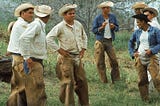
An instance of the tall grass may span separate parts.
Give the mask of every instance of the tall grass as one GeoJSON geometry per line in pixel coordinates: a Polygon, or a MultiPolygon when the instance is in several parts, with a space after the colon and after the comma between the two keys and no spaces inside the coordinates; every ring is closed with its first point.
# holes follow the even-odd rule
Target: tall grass
{"type": "MultiPolygon", "coordinates": [[[[116,34],[116,40],[114,41],[114,45],[116,49],[116,53],[118,58],[120,69],[121,80],[116,82],[115,84],[111,84],[110,71],[110,66],[109,66],[107,58],[106,59],[107,65],[107,69],[106,71],[109,83],[105,84],[101,83],[97,72],[94,60],[94,55],[93,57],[94,51],[94,44],[95,40],[93,36],[88,39],[89,40],[88,45],[88,49],[83,60],[86,73],[86,76],[88,80],[89,91],[89,95],[90,105],[93,106],[146,106],[160,106],[160,96],[156,94],[151,95],[152,101],[151,103],[146,103],[142,102],[139,93],[137,85],[137,80],[138,78],[137,73],[134,66],[134,61],[130,58],[127,50],[128,44],[128,40],[130,36],[131,33],[123,31],[116,34]]],[[[55,73],[56,58],[57,54],[55,53],[49,52],[48,55],[48,59],[44,61],[44,65],[45,69],[44,75],[46,88],[47,98],[47,106],[62,106],[58,98],[60,85],[55,73]]],[[[5,106],[5,102],[6,102],[10,92],[10,84],[8,84],[0,82],[0,106],[5,106]]],[[[3,42],[0,42],[0,46],[3,53],[6,51],[6,46],[7,44],[3,42]]],[[[77,97],[75,94],[76,102],[76,106],[77,106],[78,100],[77,102],[77,97]]]]}

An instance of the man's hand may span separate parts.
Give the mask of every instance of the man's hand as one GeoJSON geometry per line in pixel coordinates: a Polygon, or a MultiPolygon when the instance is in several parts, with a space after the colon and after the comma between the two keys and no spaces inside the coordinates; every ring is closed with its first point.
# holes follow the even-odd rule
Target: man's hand
{"type": "Polygon", "coordinates": [[[104,29],[107,24],[107,23],[108,22],[104,21],[101,26],[101,28],[100,26],[98,30],[100,31],[104,29]]]}
{"type": "Polygon", "coordinates": [[[29,58],[26,60],[28,68],[31,68],[33,66],[33,62],[31,58],[29,58]]]}
{"type": "Polygon", "coordinates": [[[83,47],[82,50],[80,52],[80,58],[83,58],[85,50],[83,47]]]}
{"type": "Polygon", "coordinates": [[[58,51],[62,56],[66,57],[70,57],[70,56],[69,52],[64,50],[65,49],[60,48],[58,51]]]}
{"type": "Polygon", "coordinates": [[[148,56],[152,54],[151,50],[150,49],[146,49],[148,50],[145,50],[146,55],[148,55],[148,56]]]}
{"type": "Polygon", "coordinates": [[[110,28],[113,29],[115,28],[115,25],[112,23],[110,23],[110,28]]]}
{"type": "Polygon", "coordinates": [[[134,55],[134,57],[138,57],[139,56],[139,52],[135,52],[134,55]]]}

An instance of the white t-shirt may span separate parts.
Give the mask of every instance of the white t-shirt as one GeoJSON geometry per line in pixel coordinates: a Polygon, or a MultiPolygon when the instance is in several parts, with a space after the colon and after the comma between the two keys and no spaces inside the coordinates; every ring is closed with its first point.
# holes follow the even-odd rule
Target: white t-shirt
{"type": "Polygon", "coordinates": [[[111,38],[111,34],[109,22],[109,19],[104,20],[108,23],[107,24],[105,27],[104,38],[108,38],[107,39],[111,38]]]}
{"type": "Polygon", "coordinates": [[[142,33],[140,37],[140,44],[138,50],[139,54],[142,55],[140,54],[145,54],[145,50],[148,49],[149,49],[148,35],[148,30],[146,31],[142,31],[142,33]]]}

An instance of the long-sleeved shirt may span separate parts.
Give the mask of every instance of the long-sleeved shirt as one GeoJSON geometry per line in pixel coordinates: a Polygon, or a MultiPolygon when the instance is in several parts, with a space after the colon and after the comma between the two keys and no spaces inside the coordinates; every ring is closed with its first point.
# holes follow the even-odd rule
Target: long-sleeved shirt
{"type": "MultiPolygon", "coordinates": [[[[155,27],[149,26],[148,31],[148,35],[149,49],[151,50],[152,54],[157,54],[160,50],[160,31],[159,29],[155,27]]],[[[134,58],[134,56],[133,56],[135,51],[137,51],[139,47],[140,43],[140,37],[142,33],[142,29],[138,29],[135,31],[134,32],[131,37],[128,43],[129,52],[132,58],[134,58]],[[135,41],[137,45],[137,48],[135,48],[135,41]]]]}
{"type": "Polygon", "coordinates": [[[20,41],[20,51],[21,55],[25,58],[24,59],[30,58],[28,57],[33,57],[39,59],[45,59],[47,58],[47,54],[46,39],[45,24],[43,21],[38,18],[36,18],[33,22],[28,25],[28,27],[25,31],[21,36],[19,39],[20,41]]]}
{"type": "MultiPolygon", "coordinates": [[[[105,21],[105,20],[102,14],[101,14],[97,16],[96,16],[93,22],[92,31],[96,36],[97,41],[98,40],[102,40],[104,37],[104,31],[106,30],[102,29],[104,30],[99,30],[99,27],[101,27],[103,22],[105,21]]],[[[113,23],[115,26],[115,28],[113,29],[111,29],[111,36],[114,41],[115,38],[115,33],[114,32],[119,30],[119,27],[118,22],[115,16],[115,15],[110,13],[109,16],[109,23],[113,23]]]]}
{"type": "Polygon", "coordinates": [[[72,53],[79,54],[79,52],[83,49],[81,48],[87,49],[87,36],[81,23],[80,23],[76,20],[75,20],[73,25],[72,26],[68,24],[63,20],[63,21],[58,24],[54,27],[53,28],[47,35],[46,40],[47,38],[47,43],[52,50],[56,51],[61,48],[67,51],[72,53]],[[55,40],[57,38],[59,42],[59,45],[57,44],[55,40]]]}
{"type": "Polygon", "coordinates": [[[26,29],[28,24],[30,24],[23,19],[24,18],[18,17],[17,21],[14,23],[13,27],[11,32],[10,39],[8,46],[7,51],[14,53],[18,53],[19,54],[20,53],[19,48],[19,38],[26,29]]]}

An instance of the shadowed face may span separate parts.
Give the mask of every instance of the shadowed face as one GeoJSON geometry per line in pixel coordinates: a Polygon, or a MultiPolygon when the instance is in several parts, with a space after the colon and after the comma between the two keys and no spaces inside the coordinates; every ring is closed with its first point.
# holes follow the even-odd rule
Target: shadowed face
{"type": "Polygon", "coordinates": [[[154,14],[149,12],[150,11],[147,11],[143,13],[148,16],[147,17],[150,21],[156,16],[154,14]]]}
{"type": "Polygon", "coordinates": [[[29,22],[32,22],[33,21],[34,13],[32,8],[25,11],[23,11],[21,12],[21,16],[25,21],[29,22]]]}
{"type": "Polygon", "coordinates": [[[143,13],[142,10],[144,8],[137,8],[134,10],[135,14],[139,14],[143,13]]]}
{"type": "Polygon", "coordinates": [[[63,16],[65,20],[70,22],[73,21],[74,21],[75,17],[75,9],[72,9],[70,10],[65,13],[64,14],[63,16]]]}
{"type": "Polygon", "coordinates": [[[141,29],[143,30],[145,24],[146,24],[144,20],[136,19],[137,23],[137,26],[141,29]]]}
{"type": "Polygon", "coordinates": [[[109,14],[111,9],[109,8],[111,7],[104,7],[103,6],[102,11],[104,14],[109,14]]]}

